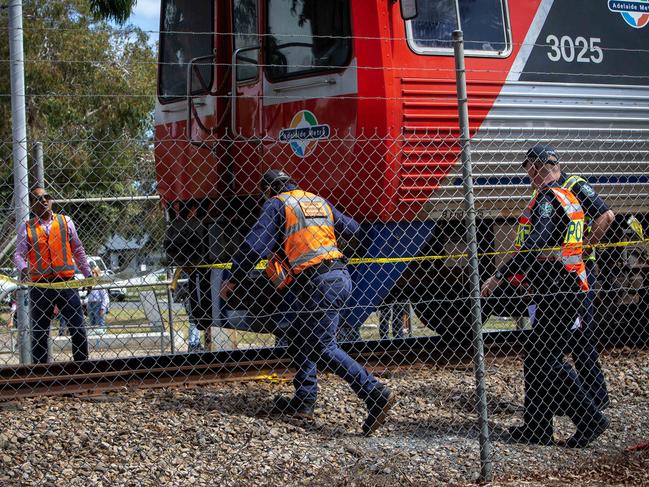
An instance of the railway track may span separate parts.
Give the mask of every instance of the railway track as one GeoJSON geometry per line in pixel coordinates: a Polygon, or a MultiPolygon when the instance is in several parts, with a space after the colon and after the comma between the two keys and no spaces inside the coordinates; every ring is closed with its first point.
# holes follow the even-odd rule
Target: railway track
{"type": "MultiPolygon", "coordinates": [[[[290,360],[284,348],[260,348],[239,350],[152,356],[92,361],[78,363],[70,362],[0,368],[0,401],[36,396],[98,393],[135,388],[165,387],[204,384],[222,381],[234,380],[271,373],[278,370],[286,371],[290,366],[290,360]]],[[[458,348],[458,343],[447,342],[438,336],[408,338],[397,340],[379,340],[345,343],[340,346],[349,354],[371,368],[378,367],[390,368],[418,364],[432,364],[471,363],[471,354],[458,348]]],[[[520,331],[485,333],[485,348],[489,355],[505,356],[518,353],[521,340],[520,331]]]]}
{"type": "MultiPolygon", "coordinates": [[[[290,368],[290,360],[284,348],[259,348],[238,350],[138,357],[82,362],[67,362],[42,365],[9,367],[0,368],[0,401],[12,400],[25,397],[99,393],[136,388],[147,388],[195,385],[243,379],[280,370],[284,372],[290,368]]],[[[450,342],[438,336],[387,340],[361,341],[341,344],[342,348],[351,356],[370,368],[394,368],[422,364],[439,365],[472,364],[472,354],[467,349],[467,343],[450,342]]],[[[519,354],[524,340],[525,331],[490,331],[484,333],[485,355],[489,357],[507,357],[519,354]]],[[[613,346],[634,344],[608,342],[613,346]]]]}

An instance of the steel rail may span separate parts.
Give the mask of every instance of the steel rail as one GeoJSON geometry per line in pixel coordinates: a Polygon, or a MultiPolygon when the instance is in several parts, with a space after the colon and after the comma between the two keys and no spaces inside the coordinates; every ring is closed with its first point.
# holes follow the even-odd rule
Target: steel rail
{"type": "MultiPolygon", "coordinates": [[[[284,347],[278,348],[264,348],[111,359],[82,362],[69,362],[0,368],[0,401],[39,396],[50,396],[115,391],[133,388],[148,388],[193,385],[238,380],[279,371],[284,373],[290,370],[290,360],[284,347]]],[[[341,343],[342,348],[353,357],[369,367],[393,368],[418,364],[445,364],[472,363],[468,348],[469,342],[448,341],[438,336],[388,340],[377,340],[341,343]]],[[[500,357],[514,355],[520,352],[521,331],[506,331],[502,332],[485,332],[485,342],[487,354],[500,357]]]]}
{"type": "MultiPolygon", "coordinates": [[[[143,388],[180,387],[241,380],[275,372],[291,374],[291,362],[284,347],[232,350],[112,359],[81,362],[63,362],[39,365],[4,367],[0,368],[0,402],[29,397],[92,394],[143,388]]],[[[416,365],[471,365],[470,341],[448,340],[441,336],[430,336],[387,340],[345,342],[340,345],[349,355],[371,369],[396,369],[416,365]]],[[[484,331],[485,356],[492,358],[504,358],[517,356],[521,353],[526,334],[526,330],[484,331]]],[[[639,330],[637,334],[626,335],[625,339],[608,340],[607,348],[630,346],[635,347],[649,347],[649,335],[639,330]]]]}

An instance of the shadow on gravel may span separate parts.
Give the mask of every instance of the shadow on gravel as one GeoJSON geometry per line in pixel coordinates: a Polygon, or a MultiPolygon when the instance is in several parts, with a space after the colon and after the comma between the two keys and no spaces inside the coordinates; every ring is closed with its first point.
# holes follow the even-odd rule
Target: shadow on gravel
{"type": "MultiPolygon", "coordinates": [[[[475,391],[472,384],[465,389],[459,385],[453,386],[446,386],[438,384],[427,384],[422,386],[410,388],[406,391],[402,391],[401,386],[399,389],[401,397],[407,394],[411,397],[417,397],[435,403],[437,407],[454,411],[462,411],[466,413],[476,413],[477,409],[477,403],[475,395],[475,391]]],[[[487,407],[489,414],[506,413],[512,414],[523,411],[523,406],[513,402],[488,393],[487,396],[487,407]]]]}
{"type": "Polygon", "coordinates": [[[479,432],[475,420],[469,419],[461,419],[435,418],[428,420],[420,420],[391,417],[389,424],[393,427],[392,433],[421,439],[444,438],[451,436],[477,440],[479,436],[479,432]]]}
{"type": "Polygon", "coordinates": [[[244,392],[214,391],[206,392],[198,389],[179,394],[175,394],[171,391],[161,396],[155,405],[162,411],[186,409],[192,409],[198,413],[212,412],[216,411],[226,416],[245,416],[259,420],[266,420],[300,428],[305,431],[313,433],[327,439],[359,436],[360,430],[360,422],[357,431],[346,421],[327,421],[327,414],[332,413],[340,418],[341,414],[322,408],[316,408],[314,418],[295,418],[290,416],[272,415],[267,413],[272,406],[277,392],[250,388],[244,392]]]}

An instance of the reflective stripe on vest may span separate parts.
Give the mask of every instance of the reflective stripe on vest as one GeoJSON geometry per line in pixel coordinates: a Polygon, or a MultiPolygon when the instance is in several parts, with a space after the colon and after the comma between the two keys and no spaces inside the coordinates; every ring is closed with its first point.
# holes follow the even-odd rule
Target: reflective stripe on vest
{"type": "MultiPolygon", "coordinates": [[[[570,190],[571,192],[574,186],[579,183],[587,183],[587,180],[580,176],[572,175],[567,178],[564,182],[561,187],[570,190]]],[[[592,228],[592,220],[590,216],[585,213],[584,216],[584,226],[586,234],[590,232],[592,228]]],[[[595,248],[590,248],[585,258],[586,261],[590,261],[594,262],[596,258],[596,253],[595,248]]]]}
{"type": "Polygon", "coordinates": [[[585,264],[582,257],[583,251],[584,213],[582,208],[577,199],[571,191],[563,188],[549,188],[560,203],[569,218],[569,222],[568,227],[561,245],[561,250],[552,250],[539,252],[537,256],[538,260],[558,260],[562,262],[565,269],[569,272],[577,274],[581,291],[588,291],[589,287],[586,272],[585,264]]]}
{"type": "Polygon", "coordinates": [[[525,240],[531,231],[531,224],[532,210],[535,204],[537,195],[536,191],[534,191],[531,199],[521,215],[519,219],[515,242],[514,243],[514,247],[517,251],[521,249],[525,240]]]}
{"type": "Polygon", "coordinates": [[[277,254],[275,254],[269,258],[265,269],[265,273],[271,281],[275,288],[279,290],[284,288],[293,281],[293,275],[290,268],[284,259],[283,261],[277,254]]]}
{"type": "Polygon", "coordinates": [[[332,210],[323,198],[301,190],[294,190],[282,193],[276,196],[284,204],[286,221],[285,226],[284,252],[288,260],[288,264],[293,274],[297,274],[306,269],[323,261],[328,260],[340,259],[344,256],[338,249],[334,232],[334,223],[332,210]]]}
{"type": "Polygon", "coordinates": [[[74,276],[75,269],[69,237],[68,227],[64,215],[53,214],[52,224],[48,235],[36,218],[26,222],[27,238],[29,247],[28,254],[30,278],[34,281],[49,278],[69,278],[74,276]]]}

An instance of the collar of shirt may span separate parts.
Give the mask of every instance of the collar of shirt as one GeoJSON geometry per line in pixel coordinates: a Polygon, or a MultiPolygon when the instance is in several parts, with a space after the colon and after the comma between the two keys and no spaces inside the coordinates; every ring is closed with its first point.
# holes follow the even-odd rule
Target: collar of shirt
{"type": "Polygon", "coordinates": [[[547,183],[538,189],[538,193],[539,192],[547,188],[550,188],[560,186],[561,182],[561,178],[554,180],[547,183]]]}
{"type": "Polygon", "coordinates": [[[37,216],[35,217],[38,223],[42,225],[48,225],[48,226],[52,223],[53,219],[53,212],[50,211],[47,216],[46,218],[41,218],[37,216]]]}

